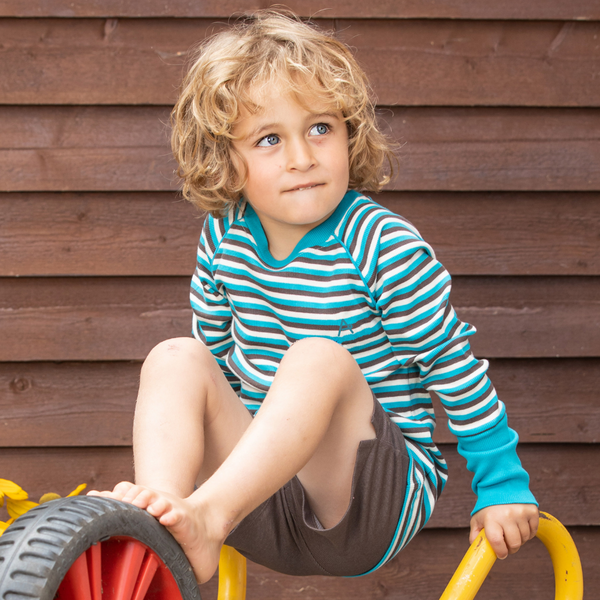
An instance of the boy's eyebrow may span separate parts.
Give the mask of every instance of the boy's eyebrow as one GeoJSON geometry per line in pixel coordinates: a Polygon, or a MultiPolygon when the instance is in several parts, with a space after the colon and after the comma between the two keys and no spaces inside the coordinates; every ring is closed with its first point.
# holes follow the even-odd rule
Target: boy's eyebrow
{"type": "Polygon", "coordinates": [[[276,122],[271,122],[273,123],[268,123],[257,127],[244,136],[243,140],[246,141],[246,140],[258,137],[261,134],[269,130],[276,129],[280,124],[276,122]]]}
{"type": "MultiPolygon", "coordinates": [[[[278,122],[271,122],[258,126],[243,137],[244,142],[245,140],[256,138],[262,134],[270,130],[274,130],[282,124],[278,122]]],[[[339,120],[339,115],[333,112],[326,112],[322,113],[309,114],[308,120],[317,120],[326,117],[339,120]]]]}

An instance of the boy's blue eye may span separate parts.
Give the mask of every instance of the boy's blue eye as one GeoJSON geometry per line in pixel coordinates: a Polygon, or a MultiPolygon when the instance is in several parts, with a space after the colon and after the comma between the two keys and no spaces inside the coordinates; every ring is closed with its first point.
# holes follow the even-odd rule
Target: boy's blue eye
{"type": "Polygon", "coordinates": [[[324,123],[320,123],[315,125],[311,128],[310,133],[312,135],[323,135],[329,132],[329,126],[324,123]]]}
{"type": "Polygon", "coordinates": [[[273,146],[279,143],[279,136],[278,136],[274,134],[269,134],[260,140],[257,145],[258,146],[264,147],[273,146]]]}

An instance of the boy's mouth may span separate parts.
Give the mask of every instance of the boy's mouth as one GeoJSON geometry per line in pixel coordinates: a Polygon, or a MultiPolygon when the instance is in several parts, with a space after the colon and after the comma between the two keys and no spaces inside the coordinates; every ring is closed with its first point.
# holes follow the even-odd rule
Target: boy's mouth
{"type": "Polygon", "coordinates": [[[306,185],[300,186],[287,190],[288,192],[303,191],[322,185],[324,185],[321,183],[311,183],[306,185]]]}

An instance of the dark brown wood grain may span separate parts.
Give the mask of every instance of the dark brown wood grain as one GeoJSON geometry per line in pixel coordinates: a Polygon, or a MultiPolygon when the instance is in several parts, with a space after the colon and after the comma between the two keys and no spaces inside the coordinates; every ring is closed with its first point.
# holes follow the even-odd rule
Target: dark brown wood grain
{"type": "MultiPolygon", "coordinates": [[[[369,76],[379,102],[384,105],[443,106],[479,105],[528,106],[598,106],[600,95],[600,47],[596,41],[600,31],[599,22],[567,21],[502,21],[369,19],[333,21],[326,19],[318,23],[325,29],[338,28],[341,37],[356,49],[357,58],[369,76]]],[[[0,19],[0,37],[3,41],[3,60],[0,64],[0,104],[173,104],[182,75],[186,53],[206,36],[224,27],[223,19],[186,19],[0,19]]]]}
{"type": "Polygon", "coordinates": [[[597,106],[598,98],[593,98],[597,83],[592,83],[600,69],[600,48],[595,41],[599,23],[504,21],[395,21],[391,20],[357,21],[342,21],[342,38],[355,48],[357,58],[371,80],[380,103],[388,105],[422,105],[588,106],[597,106]]]}
{"type": "MultiPolygon", "coordinates": [[[[195,250],[204,216],[173,192],[124,193],[0,193],[0,212],[2,216],[0,270],[1,276],[66,275],[189,275],[194,268],[195,250]]],[[[411,221],[434,248],[439,259],[453,275],[600,275],[600,195],[595,193],[451,193],[388,192],[373,196],[375,200],[411,221]]]]}
{"type": "Polygon", "coordinates": [[[416,225],[424,239],[433,246],[439,259],[453,275],[597,275],[595,263],[600,260],[600,197],[594,194],[552,193],[418,193],[404,192],[375,195],[375,199],[391,210],[403,216],[416,225]]]}
{"type": "Polygon", "coordinates": [[[475,325],[478,332],[471,344],[476,355],[491,357],[594,356],[598,356],[597,336],[600,332],[599,304],[600,282],[599,278],[555,278],[545,277],[529,278],[457,277],[454,281],[452,301],[460,318],[475,325]]]}
{"type": "Polygon", "coordinates": [[[8,275],[191,275],[195,266],[196,248],[205,215],[174,192],[127,193],[51,194],[0,194],[0,212],[3,216],[4,225],[0,234],[2,253],[0,261],[0,274],[8,275]]]}
{"type": "Polygon", "coordinates": [[[432,108],[397,108],[388,112],[382,111],[381,118],[388,122],[392,136],[400,145],[398,174],[389,188],[401,190],[461,190],[512,191],[596,190],[600,179],[600,163],[596,157],[600,150],[598,130],[594,123],[600,114],[594,110],[559,110],[553,109],[539,110],[523,108],[506,109],[432,108]]]}
{"type": "MultiPolygon", "coordinates": [[[[141,363],[131,362],[50,363],[46,362],[27,363],[0,363],[0,444],[9,447],[94,446],[126,446],[131,444],[132,421],[141,363]]],[[[598,443],[600,434],[600,405],[597,392],[600,387],[600,358],[588,359],[539,359],[535,360],[497,359],[491,361],[489,373],[500,397],[506,405],[510,424],[518,433],[522,442],[598,443]]],[[[436,403],[437,426],[434,437],[437,443],[452,443],[456,440],[446,427],[446,417],[440,404],[436,403]]]]}
{"type": "MultiPolygon", "coordinates": [[[[474,19],[591,20],[600,18],[600,10],[594,0],[552,0],[542,3],[523,3],[518,0],[505,0],[501,2],[482,2],[474,3],[467,0],[436,1],[418,0],[404,0],[396,3],[383,0],[372,0],[367,3],[356,0],[329,0],[325,8],[320,0],[288,0],[284,5],[304,17],[323,18],[377,18],[404,19],[425,18],[474,19]]],[[[0,0],[0,16],[15,17],[58,17],[62,18],[85,17],[194,17],[227,18],[236,13],[245,13],[267,7],[271,4],[257,0],[205,0],[198,2],[191,0],[182,0],[167,2],[163,0],[147,0],[143,3],[129,0],[92,0],[74,2],[70,0],[47,0],[42,3],[27,3],[16,0],[0,0]]]]}
{"type": "MultiPolygon", "coordinates": [[[[558,516],[565,525],[600,525],[600,471],[589,467],[599,461],[600,447],[594,444],[524,444],[519,447],[519,455],[531,478],[531,489],[544,510],[558,516]]],[[[0,448],[0,463],[2,467],[2,478],[14,481],[21,485],[35,501],[45,492],[52,491],[65,495],[81,483],[87,483],[90,488],[111,489],[118,481],[132,478],[132,451],[128,447],[96,448],[0,448]]],[[[466,469],[464,459],[458,455],[454,445],[441,445],[441,449],[449,465],[450,478],[428,525],[433,528],[451,528],[468,526],[476,497],[470,489],[471,475],[466,469]]]]}
{"type": "MultiPolygon", "coordinates": [[[[158,341],[175,336],[190,334],[191,314],[188,303],[189,278],[4,278],[0,279],[0,326],[5,340],[0,347],[0,361],[57,360],[141,360],[158,341]]],[[[599,316],[600,278],[573,277],[567,278],[540,277],[536,278],[502,277],[457,277],[454,281],[453,302],[459,317],[475,325],[479,332],[472,341],[473,352],[482,357],[594,357],[600,354],[600,320],[599,316]]]]}
{"type": "MultiPolygon", "coordinates": [[[[383,126],[400,144],[398,173],[388,189],[430,191],[599,191],[600,184],[600,109],[459,108],[432,108],[420,107],[381,110],[383,126]]],[[[0,191],[134,191],[175,189],[179,186],[168,144],[168,109],[161,107],[44,107],[0,106],[0,138],[4,144],[0,151],[0,191]]]]}
{"type": "Polygon", "coordinates": [[[0,324],[6,343],[2,344],[0,360],[138,360],[144,358],[153,346],[161,340],[177,336],[189,336],[191,332],[191,310],[189,306],[189,278],[138,278],[59,278],[3,279],[0,284],[0,324]]]}
{"type": "Polygon", "coordinates": [[[10,190],[156,190],[175,189],[178,180],[174,175],[175,165],[171,157],[169,142],[169,109],[162,107],[14,107],[0,107],[0,137],[3,141],[0,157],[1,164],[0,187],[10,190]]]}
{"type": "Polygon", "coordinates": [[[95,448],[67,448],[55,447],[53,448],[0,448],[0,463],[2,467],[2,478],[12,480],[27,491],[31,500],[38,501],[43,493],[52,492],[65,496],[82,483],[87,484],[86,492],[92,489],[111,489],[120,481],[133,479],[133,463],[131,447],[95,448]]]}
{"type": "Polygon", "coordinates": [[[0,363],[0,444],[7,447],[98,446],[129,446],[132,442],[132,423],[141,365],[133,362],[43,363],[0,363]]]}

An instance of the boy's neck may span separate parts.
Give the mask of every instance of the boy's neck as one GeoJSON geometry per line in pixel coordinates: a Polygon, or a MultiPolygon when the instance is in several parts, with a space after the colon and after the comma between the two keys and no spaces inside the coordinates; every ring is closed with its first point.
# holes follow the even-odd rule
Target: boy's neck
{"type": "Polygon", "coordinates": [[[306,234],[313,229],[317,225],[308,225],[302,228],[295,226],[271,227],[261,221],[268,243],[268,248],[271,255],[274,259],[279,261],[287,259],[292,253],[297,245],[306,234]]]}
{"type": "Polygon", "coordinates": [[[267,240],[269,252],[274,259],[278,261],[285,260],[291,255],[298,244],[307,234],[329,218],[334,211],[315,223],[303,224],[292,224],[273,220],[263,215],[256,214],[261,224],[267,240]]]}

